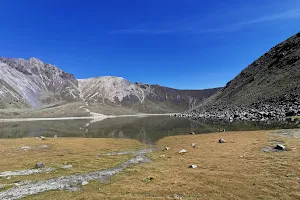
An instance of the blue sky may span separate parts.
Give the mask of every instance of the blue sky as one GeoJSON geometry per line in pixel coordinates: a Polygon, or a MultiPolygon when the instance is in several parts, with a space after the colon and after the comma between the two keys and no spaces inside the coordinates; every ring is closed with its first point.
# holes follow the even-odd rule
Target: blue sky
{"type": "Polygon", "coordinates": [[[299,0],[195,0],[100,0],[96,1],[88,0],[82,1],[68,0],[4,0],[1,3],[0,22],[0,55],[7,57],[19,57],[27,59],[34,56],[45,62],[53,64],[79,78],[84,78],[107,75],[121,76],[133,82],[155,83],[180,89],[202,89],[223,86],[243,69],[268,50],[275,45],[300,31],[300,4],[299,0]]]}

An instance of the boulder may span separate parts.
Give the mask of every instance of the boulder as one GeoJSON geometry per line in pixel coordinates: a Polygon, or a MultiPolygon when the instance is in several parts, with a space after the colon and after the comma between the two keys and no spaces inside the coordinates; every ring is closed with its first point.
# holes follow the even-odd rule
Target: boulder
{"type": "Polygon", "coordinates": [[[219,139],[219,143],[225,143],[227,142],[223,139],[219,139]]]}
{"type": "Polygon", "coordinates": [[[188,151],[184,149],[183,149],[178,152],[181,154],[186,153],[188,151]]]}
{"type": "Polygon", "coordinates": [[[83,186],[84,186],[86,185],[90,183],[86,181],[84,181],[80,184],[83,186]]]}
{"type": "Polygon", "coordinates": [[[286,147],[285,146],[281,144],[277,144],[275,148],[275,149],[280,150],[286,150],[286,147]]]}
{"type": "Polygon", "coordinates": [[[46,165],[42,162],[38,162],[40,163],[36,163],[35,167],[38,168],[44,168],[45,166],[46,165]]]}

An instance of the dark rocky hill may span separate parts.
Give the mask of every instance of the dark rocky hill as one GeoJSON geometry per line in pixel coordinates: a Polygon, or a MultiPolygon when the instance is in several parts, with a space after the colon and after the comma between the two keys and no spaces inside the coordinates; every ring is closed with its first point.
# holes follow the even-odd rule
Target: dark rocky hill
{"type": "Polygon", "coordinates": [[[195,118],[202,117],[209,117],[227,119],[233,120],[232,118],[258,120],[264,120],[268,118],[279,118],[292,115],[300,115],[300,43],[300,32],[290,38],[274,47],[246,68],[235,78],[229,82],[228,82],[226,86],[199,106],[185,113],[195,118]]]}

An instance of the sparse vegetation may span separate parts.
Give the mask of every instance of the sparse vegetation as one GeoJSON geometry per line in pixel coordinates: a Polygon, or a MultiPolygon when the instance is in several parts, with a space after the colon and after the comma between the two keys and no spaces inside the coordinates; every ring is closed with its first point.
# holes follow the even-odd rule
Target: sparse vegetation
{"type": "MultiPolygon", "coordinates": [[[[212,134],[176,136],[167,137],[158,141],[156,145],[157,151],[147,155],[152,159],[152,163],[135,166],[128,168],[123,172],[117,175],[106,183],[94,181],[82,187],[79,192],[57,191],[51,191],[28,197],[27,199],[145,199],[175,199],[180,196],[186,199],[288,199],[296,199],[300,198],[298,190],[300,186],[298,179],[300,172],[299,139],[284,137],[265,131],[249,131],[247,132],[225,132],[212,134]],[[267,153],[260,150],[264,147],[277,145],[278,141],[288,146],[288,151],[267,153]],[[184,147],[188,152],[181,156],[178,151],[184,147]],[[221,144],[217,142],[221,138],[226,139],[227,143],[221,144]],[[192,164],[198,165],[196,169],[188,168],[192,164]],[[191,144],[197,142],[197,148],[193,148],[191,144]],[[163,150],[167,145],[171,149],[167,151],[163,150]]],[[[114,166],[128,158],[128,155],[97,158],[98,154],[115,150],[124,150],[130,148],[142,148],[142,143],[132,140],[98,139],[51,139],[43,141],[32,139],[1,140],[1,158],[8,162],[1,162],[0,167],[1,171],[9,169],[23,169],[29,167],[42,156],[44,161],[52,166],[65,162],[74,164],[74,170],[64,170],[54,173],[35,175],[31,175],[27,177],[19,177],[18,180],[25,180],[31,179],[38,180],[69,173],[81,172],[114,166]],[[40,152],[33,149],[25,151],[17,148],[21,145],[36,145],[47,143],[52,150],[44,150],[40,152]],[[17,159],[26,156],[23,164],[17,159]],[[15,159],[12,154],[16,155],[15,159]]],[[[14,182],[16,178],[9,180],[0,179],[1,183],[14,182]]]]}

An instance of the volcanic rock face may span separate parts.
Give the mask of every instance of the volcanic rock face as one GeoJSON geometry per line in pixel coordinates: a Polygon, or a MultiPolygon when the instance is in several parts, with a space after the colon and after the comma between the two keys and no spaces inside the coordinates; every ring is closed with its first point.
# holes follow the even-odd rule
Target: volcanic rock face
{"type": "Polygon", "coordinates": [[[69,74],[54,66],[43,62],[36,58],[32,58],[28,60],[11,58],[6,58],[0,57],[0,109],[13,108],[22,108],[26,107],[33,108],[38,108],[51,104],[58,103],[85,102],[95,108],[108,106],[113,109],[123,107],[135,112],[155,113],[178,112],[184,111],[193,107],[216,92],[219,88],[215,89],[201,90],[199,91],[177,90],[156,85],[152,85],[136,83],[132,83],[120,77],[115,77],[109,76],[80,80],[76,80],[73,75],[69,74]]]}
{"type": "Polygon", "coordinates": [[[185,113],[185,114],[194,118],[203,117],[209,117],[227,119],[231,120],[235,118],[240,119],[262,120],[270,118],[279,118],[291,115],[300,115],[300,42],[300,32],[292,37],[274,47],[268,52],[255,61],[245,69],[235,78],[231,81],[222,89],[204,102],[200,106],[185,113]]]}
{"type": "Polygon", "coordinates": [[[105,76],[89,79],[79,80],[79,86],[83,100],[91,104],[98,105],[121,106],[128,108],[134,109],[140,112],[180,112],[194,107],[220,89],[221,88],[202,90],[178,90],[157,85],[151,85],[139,83],[132,83],[120,77],[105,76]]]}
{"type": "Polygon", "coordinates": [[[0,57],[0,108],[4,108],[15,107],[19,108],[26,107],[30,107],[37,108],[43,105],[64,101],[69,102],[79,100],[80,96],[78,88],[78,81],[71,75],[52,65],[43,63],[43,62],[36,58],[32,58],[28,60],[20,59],[6,58],[0,57]]]}

